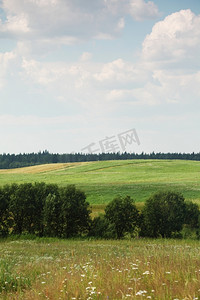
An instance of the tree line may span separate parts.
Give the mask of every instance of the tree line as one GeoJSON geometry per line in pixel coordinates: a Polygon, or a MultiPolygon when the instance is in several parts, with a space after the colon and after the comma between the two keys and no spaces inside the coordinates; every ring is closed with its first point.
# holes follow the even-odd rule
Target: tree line
{"type": "Polygon", "coordinates": [[[78,237],[89,237],[109,239],[140,236],[153,238],[162,237],[170,238],[179,236],[183,226],[187,226],[192,230],[196,230],[196,236],[199,237],[200,221],[200,212],[197,204],[190,202],[186,202],[184,198],[181,194],[169,191],[156,193],[149,198],[145,203],[143,209],[139,211],[130,196],[114,198],[105,208],[105,213],[93,219],[92,220],[90,206],[86,199],[85,193],[72,185],[64,187],[59,187],[55,184],[35,183],[26,183],[22,184],[13,184],[0,187],[0,236],[5,237],[12,235],[31,234],[42,237],[44,236],[51,237],[67,238],[78,237]]]}
{"type": "Polygon", "coordinates": [[[157,153],[151,152],[153,153],[145,153],[143,152],[139,154],[137,153],[128,153],[126,152],[122,153],[116,152],[118,153],[101,153],[97,154],[93,153],[74,153],[66,154],[51,153],[46,150],[45,151],[36,153],[30,153],[10,154],[8,153],[0,154],[0,169],[4,169],[15,168],[30,166],[42,164],[57,163],[81,162],[92,161],[116,160],[139,159],[174,159],[189,160],[193,160],[200,161],[200,153],[160,153],[162,152],[157,153]]]}

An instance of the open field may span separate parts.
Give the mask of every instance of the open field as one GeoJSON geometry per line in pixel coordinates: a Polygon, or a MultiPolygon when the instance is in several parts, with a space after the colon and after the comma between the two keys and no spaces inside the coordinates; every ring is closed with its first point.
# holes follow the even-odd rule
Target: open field
{"type": "MultiPolygon", "coordinates": [[[[51,300],[78,299],[90,300],[97,299],[153,299],[157,300],[200,299],[200,241],[189,240],[155,240],[141,239],[116,241],[64,240],[45,238],[38,238],[27,240],[20,238],[14,241],[14,237],[10,237],[6,240],[0,240],[0,299],[11,300],[38,300],[47,299],[51,300]]],[[[19,183],[41,181],[48,183],[56,183],[60,186],[75,184],[86,192],[88,201],[95,207],[95,214],[103,210],[105,205],[117,195],[129,195],[136,200],[137,205],[141,206],[148,197],[155,191],[166,189],[171,189],[182,192],[186,199],[192,200],[200,204],[200,162],[188,161],[149,160],[115,161],[82,163],[64,164],[54,164],[37,166],[12,170],[0,170],[0,185],[9,184],[15,182],[19,183]]]]}
{"type": "Polygon", "coordinates": [[[71,184],[75,184],[86,192],[87,200],[92,204],[101,207],[111,201],[115,196],[120,195],[124,196],[129,195],[137,202],[143,202],[154,192],[165,189],[172,189],[176,191],[180,191],[186,199],[194,201],[200,204],[200,161],[167,160],[127,160],[123,161],[106,161],[74,163],[42,165],[24,168],[9,170],[0,170],[0,185],[16,182],[21,183],[28,182],[43,181],[47,183],[56,183],[60,186],[71,184]]]}
{"type": "Polygon", "coordinates": [[[0,264],[0,299],[24,299],[28,300],[47,299],[89,299],[158,299],[162,300],[179,299],[200,299],[200,245],[198,241],[150,240],[118,241],[81,241],[42,239],[36,240],[0,241],[0,248],[1,257],[0,264]]]}

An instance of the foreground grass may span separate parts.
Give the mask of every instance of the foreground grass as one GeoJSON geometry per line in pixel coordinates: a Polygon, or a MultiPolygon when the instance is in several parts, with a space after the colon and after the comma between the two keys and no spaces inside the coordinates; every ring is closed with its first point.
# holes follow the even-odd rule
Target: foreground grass
{"type": "Polygon", "coordinates": [[[200,170],[200,161],[168,160],[123,160],[121,161],[104,161],[60,164],[50,164],[10,170],[0,170],[0,185],[13,183],[36,182],[55,183],[62,187],[68,184],[75,184],[80,188],[86,192],[87,200],[93,205],[106,204],[110,202],[114,197],[119,195],[124,196],[129,195],[137,202],[145,202],[147,198],[155,192],[171,189],[182,193],[187,200],[191,200],[200,204],[200,182],[199,178],[200,170]]]}
{"type": "Polygon", "coordinates": [[[34,300],[41,299],[113,299],[159,299],[163,300],[176,299],[200,299],[200,243],[196,241],[152,240],[114,241],[82,241],[40,239],[36,240],[0,241],[0,262],[1,266],[0,281],[0,299],[30,299],[34,300]]]}

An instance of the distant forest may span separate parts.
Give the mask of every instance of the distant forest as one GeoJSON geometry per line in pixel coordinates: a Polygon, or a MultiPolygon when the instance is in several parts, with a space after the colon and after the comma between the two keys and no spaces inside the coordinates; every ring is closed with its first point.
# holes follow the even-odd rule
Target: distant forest
{"type": "Polygon", "coordinates": [[[62,154],[56,154],[50,153],[46,149],[45,151],[36,153],[10,154],[0,154],[0,169],[6,169],[17,168],[36,165],[42,164],[57,163],[82,162],[93,161],[116,160],[139,159],[174,159],[189,160],[193,160],[200,161],[200,153],[158,153],[146,153],[142,152],[141,154],[123,152],[125,153],[104,153],[94,154],[90,153],[84,154],[85,153],[62,154]]]}

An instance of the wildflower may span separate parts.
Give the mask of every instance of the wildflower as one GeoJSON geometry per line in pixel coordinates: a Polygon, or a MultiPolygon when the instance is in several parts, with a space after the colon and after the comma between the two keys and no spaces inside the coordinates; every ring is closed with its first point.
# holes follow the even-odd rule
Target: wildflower
{"type": "Polygon", "coordinates": [[[145,290],[140,290],[134,295],[139,296],[140,296],[148,292],[145,290]]]}
{"type": "Polygon", "coordinates": [[[149,275],[151,273],[148,271],[146,271],[142,274],[145,275],[149,275]]]}

